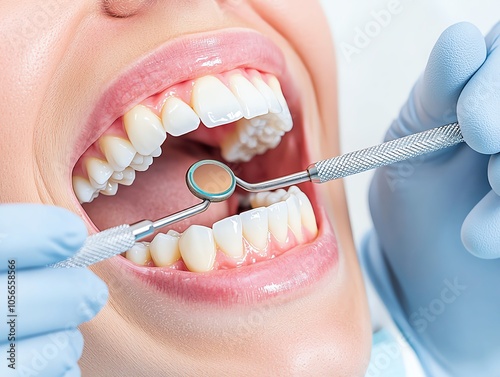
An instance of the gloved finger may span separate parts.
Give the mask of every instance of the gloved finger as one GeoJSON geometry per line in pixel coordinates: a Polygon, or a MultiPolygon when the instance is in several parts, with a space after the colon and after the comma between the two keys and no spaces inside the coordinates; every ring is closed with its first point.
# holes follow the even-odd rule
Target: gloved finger
{"type": "Polygon", "coordinates": [[[460,96],[457,106],[457,114],[464,139],[470,147],[480,153],[487,154],[494,154],[500,152],[500,22],[493,29],[486,38],[488,51],[488,57],[482,66],[474,75],[465,87],[460,96]]]}
{"type": "Polygon", "coordinates": [[[500,154],[496,154],[496,155],[491,156],[489,161],[488,168],[488,177],[490,185],[495,193],[500,196],[500,154]]]}
{"type": "MultiPolygon", "coordinates": [[[[0,322],[0,342],[4,342],[14,326],[17,339],[39,335],[45,333],[58,331],[67,328],[74,328],[83,322],[87,321],[94,317],[106,302],[108,295],[107,285],[88,269],[57,269],[46,268],[19,272],[18,271],[14,298],[12,306],[2,308],[1,312],[12,315],[17,315],[17,317],[5,317],[8,319],[0,322]]],[[[7,288],[3,286],[7,280],[4,273],[0,278],[0,292],[6,292],[7,288]]]]}
{"type": "Polygon", "coordinates": [[[486,36],[485,39],[487,47],[490,51],[494,46],[500,46],[498,45],[500,38],[500,22],[499,20],[492,28],[486,36]]]}
{"type": "Polygon", "coordinates": [[[68,371],[64,374],[64,377],[81,377],[81,371],[78,365],[75,366],[75,367],[68,371]]]}
{"type": "Polygon", "coordinates": [[[485,61],[486,57],[486,47],[484,38],[480,31],[472,24],[463,22],[451,26],[442,33],[435,45],[431,53],[424,73],[417,82],[411,93],[407,102],[403,107],[399,116],[390,129],[386,139],[392,139],[453,122],[457,120],[456,111],[456,104],[461,92],[468,81],[485,61]]]}
{"type": "Polygon", "coordinates": [[[15,260],[15,265],[17,270],[26,268],[43,266],[63,260],[74,254],[83,244],[87,235],[87,231],[83,222],[79,217],[69,211],[62,208],[52,206],[35,204],[9,204],[0,206],[0,272],[6,271],[10,260],[15,260]]]}
{"type": "Polygon", "coordinates": [[[461,231],[461,236],[463,244],[470,253],[480,258],[488,259],[500,258],[500,197],[494,191],[490,191],[472,210],[468,215],[463,223],[461,231]]]}
{"type": "Polygon", "coordinates": [[[80,331],[73,329],[47,334],[40,336],[0,345],[0,352],[2,355],[0,369],[3,377],[18,376],[57,377],[65,376],[70,371],[78,367],[77,363],[82,354],[84,341],[80,331]],[[9,368],[10,363],[14,365],[16,369],[9,368]]]}

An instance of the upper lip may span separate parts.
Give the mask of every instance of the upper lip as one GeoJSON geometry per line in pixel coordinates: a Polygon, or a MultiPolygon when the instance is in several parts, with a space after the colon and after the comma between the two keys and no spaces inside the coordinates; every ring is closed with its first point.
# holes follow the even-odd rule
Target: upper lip
{"type": "Polygon", "coordinates": [[[240,28],[234,28],[210,32],[188,35],[171,40],[133,62],[104,89],[103,93],[96,101],[95,105],[81,131],[70,159],[70,166],[74,166],[79,158],[104,132],[112,123],[132,107],[148,97],[178,83],[206,75],[213,74],[241,67],[248,67],[280,76],[286,67],[283,55],[280,49],[266,37],[256,31],[240,28]]]}

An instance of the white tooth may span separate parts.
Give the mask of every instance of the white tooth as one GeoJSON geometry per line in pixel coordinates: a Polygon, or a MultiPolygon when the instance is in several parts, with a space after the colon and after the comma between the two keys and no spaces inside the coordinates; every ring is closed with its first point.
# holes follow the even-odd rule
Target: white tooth
{"type": "Polygon", "coordinates": [[[284,196],[279,193],[275,192],[271,192],[266,198],[263,204],[263,205],[267,206],[267,207],[280,202],[282,201],[283,197],[284,196]]]}
{"type": "Polygon", "coordinates": [[[131,261],[139,265],[146,265],[150,260],[151,262],[151,257],[149,247],[143,243],[136,243],[133,247],[126,252],[126,258],[131,261]]]}
{"type": "Polygon", "coordinates": [[[137,153],[134,157],[131,163],[133,164],[137,164],[138,165],[142,164],[144,160],[144,156],[138,153],[137,153]]]}
{"type": "Polygon", "coordinates": [[[157,267],[166,267],[171,265],[180,259],[181,255],[179,249],[179,237],[167,234],[158,233],[153,240],[150,245],[150,250],[151,256],[153,261],[157,267]]]}
{"type": "Polygon", "coordinates": [[[231,143],[227,138],[226,141],[221,147],[221,154],[224,159],[229,162],[238,162],[243,161],[242,157],[243,155],[243,151],[241,150],[242,146],[242,144],[238,143],[231,143]]]}
{"type": "Polygon", "coordinates": [[[119,183],[123,185],[129,186],[134,182],[136,173],[134,169],[130,167],[128,167],[122,172],[123,178],[119,180],[110,179],[111,182],[114,182],[119,183]]]}
{"type": "Polygon", "coordinates": [[[196,80],[192,94],[192,106],[207,128],[211,128],[234,122],[243,117],[243,113],[240,104],[233,94],[220,80],[213,76],[206,76],[196,80]]]}
{"type": "Polygon", "coordinates": [[[105,136],[100,139],[99,143],[100,147],[110,166],[116,171],[121,171],[127,167],[131,162],[136,153],[136,151],[132,145],[128,140],[123,139],[119,137],[111,136],[105,136]]]}
{"type": "Polygon", "coordinates": [[[166,140],[166,133],[163,128],[161,121],[153,112],[143,105],[137,105],[123,116],[124,127],[131,142],[137,152],[145,156],[149,155],[159,147],[166,140]]]}
{"type": "Polygon", "coordinates": [[[121,182],[120,183],[124,185],[130,186],[135,180],[136,174],[133,168],[127,167],[123,172],[123,178],[121,182]]]}
{"type": "Polygon", "coordinates": [[[107,186],[103,189],[99,192],[105,195],[110,196],[116,195],[118,188],[118,184],[115,182],[109,182],[105,185],[107,186]]]}
{"type": "Polygon", "coordinates": [[[243,111],[243,114],[246,119],[250,119],[262,115],[267,114],[269,110],[266,99],[264,97],[249,80],[240,74],[231,75],[230,82],[230,86],[231,90],[238,100],[243,111]]]}
{"type": "Polygon", "coordinates": [[[101,185],[105,184],[112,175],[114,171],[108,163],[104,161],[97,158],[92,157],[85,160],[86,169],[90,180],[93,180],[97,185],[101,185]]]}
{"type": "Polygon", "coordinates": [[[266,100],[268,107],[270,113],[282,113],[282,108],[276,96],[273,91],[262,79],[258,77],[254,77],[252,81],[254,85],[257,89],[263,96],[266,100]]]}
{"type": "Polygon", "coordinates": [[[200,119],[191,107],[183,101],[173,96],[168,98],[162,109],[162,121],[165,131],[172,136],[181,136],[197,129],[200,123],[200,119]]]}
{"type": "Polygon", "coordinates": [[[179,240],[179,249],[184,262],[189,270],[195,272],[206,272],[212,269],[215,261],[216,253],[216,249],[212,229],[198,225],[191,225],[182,235],[179,240]]]}
{"type": "Polygon", "coordinates": [[[290,131],[293,127],[293,121],[285,98],[282,92],[281,86],[278,80],[274,76],[269,79],[269,85],[273,91],[277,98],[282,108],[282,113],[277,114],[281,120],[281,124],[282,130],[286,132],[290,131]]]}
{"type": "Polygon", "coordinates": [[[273,128],[266,128],[259,132],[258,136],[260,143],[264,145],[268,145],[274,142],[276,138],[281,139],[279,135],[273,128]]]}
{"type": "Polygon", "coordinates": [[[236,133],[238,137],[238,141],[239,141],[244,144],[246,144],[250,139],[254,138],[254,132],[253,127],[249,125],[247,120],[243,120],[238,121],[236,125],[236,133]]]}
{"type": "Polygon", "coordinates": [[[317,235],[318,231],[315,214],[312,206],[306,194],[301,191],[298,187],[294,186],[289,188],[288,192],[296,196],[299,202],[302,223],[307,230],[315,237],[317,235]]]}
{"type": "Polygon", "coordinates": [[[130,167],[137,171],[142,172],[147,171],[150,165],[142,163],[144,164],[131,164],[131,166],[130,167]]]}
{"type": "Polygon", "coordinates": [[[292,195],[288,195],[286,201],[288,212],[288,225],[294,234],[296,239],[298,243],[302,243],[303,241],[302,227],[300,209],[299,202],[296,196],[292,195]]]}
{"type": "Polygon", "coordinates": [[[281,142],[281,138],[280,136],[276,136],[273,140],[268,143],[268,149],[274,149],[281,142]]]}
{"type": "Polygon", "coordinates": [[[223,157],[226,161],[233,162],[242,161],[246,162],[251,160],[254,155],[255,157],[255,150],[250,149],[248,146],[240,142],[238,132],[234,132],[226,137],[221,144],[221,153],[223,157]]]}
{"type": "Polygon", "coordinates": [[[113,179],[115,181],[121,181],[119,180],[123,179],[124,175],[123,176],[123,171],[115,171],[112,176],[111,179],[113,179]]]}
{"type": "Polygon", "coordinates": [[[248,136],[248,134],[246,134],[242,133],[241,135],[240,133],[240,142],[242,143],[249,148],[252,149],[258,146],[258,141],[256,137],[248,136]]]}
{"type": "Polygon", "coordinates": [[[252,193],[249,197],[252,208],[253,208],[263,207],[267,205],[265,204],[267,196],[271,193],[267,191],[267,192],[252,193]]]}
{"type": "Polygon", "coordinates": [[[267,245],[268,237],[268,213],[266,208],[259,208],[241,213],[240,216],[242,221],[243,231],[243,235],[248,242],[257,249],[261,251],[265,249],[267,245]]]}
{"type": "Polygon", "coordinates": [[[175,237],[180,238],[181,234],[178,232],[174,230],[170,230],[167,232],[167,236],[168,235],[175,237]]]}
{"type": "Polygon", "coordinates": [[[279,195],[281,199],[279,199],[283,201],[286,200],[288,198],[287,193],[288,192],[284,189],[279,189],[273,192],[279,195]]]}
{"type": "Polygon", "coordinates": [[[258,131],[257,130],[264,128],[268,122],[269,117],[273,115],[269,115],[267,116],[263,116],[256,118],[250,119],[249,122],[252,127],[248,130],[251,131],[253,135],[254,134],[258,131]]]}
{"type": "Polygon", "coordinates": [[[73,189],[80,203],[86,203],[92,201],[96,190],[90,183],[89,180],[79,176],[74,176],[72,180],[73,185],[73,189]]]}
{"type": "Polygon", "coordinates": [[[133,163],[130,165],[134,170],[139,171],[144,171],[148,170],[149,166],[153,163],[153,157],[149,156],[141,156],[142,163],[133,163]]]}
{"type": "Polygon", "coordinates": [[[96,190],[92,196],[91,201],[90,199],[89,203],[93,201],[93,200],[99,196],[99,192],[97,191],[96,190]]]}
{"type": "Polygon", "coordinates": [[[161,147],[158,147],[156,150],[151,153],[151,157],[155,158],[159,157],[162,153],[162,151],[161,147]]]}
{"type": "Polygon", "coordinates": [[[284,202],[278,202],[268,207],[269,221],[269,230],[279,242],[284,243],[286,242],[288,233],[288,205],[284,202]]]}
{"type": "Polygon", "coordinates": [[[94,188],[94,189],[98,191],[104,189],[106,186],[108,181],[107,181],[102,184],[97,183],[93,178],[89,178],[90,185],[91,184],[94,188]]]}
{"type": "Polygon", "coordinates": [[[241,156],[245,154],[242,149],[242,146],[247,144],[251,142],[251,139],[256,139],[253,137],[254,131],[254,127],[249,123],[255,119],[250,120],[244,119],[239,120],[236,124],[236,128],[233,132],[226,136],[221,145],[221,152],[223,157],[228,161],[237,161],[241,156]]]}
{"type": "Polygon", "coordinates": [[[213,233],[215,241],[220,248],[226,255],[237,258],[243,256],[244,248],[243,249],[242,222],[240,216],[236,215],[224,219],[213,224],[213,233]]]}

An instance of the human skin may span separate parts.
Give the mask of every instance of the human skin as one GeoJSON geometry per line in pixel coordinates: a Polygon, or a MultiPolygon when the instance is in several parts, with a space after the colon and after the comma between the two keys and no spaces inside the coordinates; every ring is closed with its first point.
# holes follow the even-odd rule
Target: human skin
{"type": "MultiPolygon", "coordinates": [[[[85,218],[90,233],[96,231],[73,194],[71,176],[74,163],[70,162],[81,126],[109,82],[141,57],[174,37],[237,27],[255,30],[272,40],[282,51],[295,87],[300,88],[300,112],[307,136],[305,141],[314,161],[339,153],[337,122],[335,60],[328,26],[318,2],[267,0],[200,1],[180,2],[153,1],[28,0],[23,2],[8,0],[0,3],[0,50],[2,99],[0,106],[1,160],[0,202],[27,202],[53,204],[69,209],[85,218]]],[[[352,239],[342,182],[333,182],[318,188],[319,205],[328,211],[338,242],[338,261],[334,268],[312,284],[295,292],[243,305],[220,305],[204,301],[193,303],[163,295],[125,275],[119,281],[113,259],[91,267],[109,286],[110,298],[103,310],[91,321],[80,327],[86,342],[80,365],[84,376],[246,375],[363,376],[369,359],[371,333],[365,294],[352,239]],[[256,312],[258,319],[241,331],[241,323],[249,320],[256,312]]]]}

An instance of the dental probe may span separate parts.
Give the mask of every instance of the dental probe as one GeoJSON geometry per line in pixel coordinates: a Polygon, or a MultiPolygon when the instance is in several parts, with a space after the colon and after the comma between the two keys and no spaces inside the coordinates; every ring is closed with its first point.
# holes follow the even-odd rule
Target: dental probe
{"type": "Polygon", "coordinates": [[[355,174],[379,167],[402,161],[458,144],[464,141],[457,122],[390,141],[374,146],[311,164],[305,171],[258,183],[248,183],[235,176],[231,169],[218,161],[210,160],[199,161],[191,166],[186,175],[186,183],[192,194],[203,200],[199,204],[155,221],[145,220],[130,225],[126,224],[111,228],[90,236],[86,240],[83,246],[75,255],[68,259],[49,266],[54,268],[85,267],[104,260],[128,250],[138,241],[152,234],[157,230],[205,211],[209,206],[211,202],[218,202],[226,200],[234,193],[236,185],[249,192],[269,191],[305,182],[321,183],[355,174]]]}

